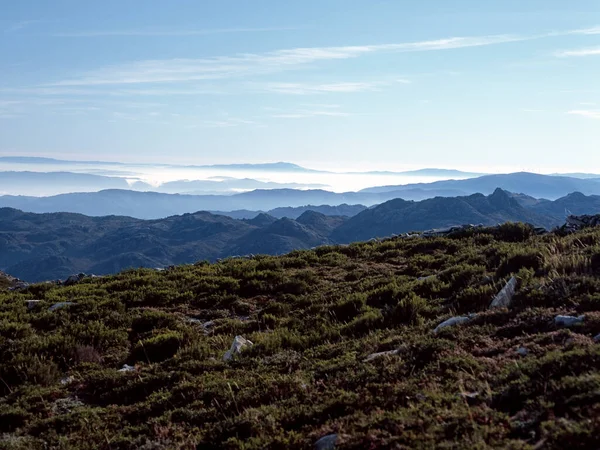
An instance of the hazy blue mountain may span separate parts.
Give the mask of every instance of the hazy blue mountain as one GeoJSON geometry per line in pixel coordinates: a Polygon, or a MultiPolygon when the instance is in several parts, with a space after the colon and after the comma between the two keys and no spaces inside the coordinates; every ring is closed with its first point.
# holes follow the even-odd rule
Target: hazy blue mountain
{"type": "Polygon", "coordinates": [[[66,172],[37,172],[25,171],[21,172],[13,171],[0,172],[0,193],[19,195],[48,195],[71,192],[89,192],[107,189],[128,189],[129,185],[124,178],[116,177],[111,177],[93,174],[66,172]]]}
{"type": "Polygon", "coordinates": [[[140,192],[128,190],[106,190],[98,192],[65,194],[47,197],[9,196],[0,196],[0,207],[10,207],[36,213],[55,212],[69,212],[80,213],[92,216],[117,215],[126,215],[146,219],[159,218],[201,210],[208,211],[231,211],[242,210],[267,211],[281,207],[300,207],[313,204],[324,205],[361,204],[372,205],[395,197],[394,193],[375,194],[363,193],[355,193],[339,194],[321,190],[304,190],[280,189],[278,190],[260,190],[234,195],[186,195],[149,192],[140,192]]]}
{"type": "MultiPolygon", "coordinates": [[[[284,207],[276,208],[266,211],[268,215],[278,219],[286,217],[292,219],[296,219],[302,215],[305,211],[313,211],[318,212],[327,216],[344,216],[351,217],[368,208],[363,205],[352,205],[343,204],[335,206],[325,205],[309,205],[297,207],[284,207]]],[[[239,210],[229,212],[223,211],[210,211],[211,213],[223,215],[238,219],[251,219],[265,212],[263,211],[239,210]]]]}
{"type": "Polygon", "coordinates": [[[600,214],[600,196],[596,195],[586,196],[580,192],[575,192],[553,201],[540,201],[530,206],[531,210],[545,215],[553,217],[556,221],[563,222],[568,215],[600,214]]]}
{"type": "MultiPolygon", "coordinates": [[[[369,171],[368,174],[383,175],[413,176],[430,177],[451,179],[454,178],[470,178],[485,175],[484,173],[467,172],[458,170],[450,169],[428,168],[414,170],[397,172],[391,171],[369,171]]],[[[350,172],[354,174],[358,174],[362,172],[350,172]]]]}
{"type": "MultiPolygon", "coordinates": [[[[68,213],[32,214],[9,208],[0,208],[0,270],[23,279],[34,281],[62,278],[76,272],[113,273],[131,267],[158,267],[253,253],[277,254],[324,244],[351,242],[405,232],[459,225],[466,223],[492,225],[507,221],[522,221],[549,228],[564,223],[564,216],[560,212],[569,207],[573,213],[588,214],[600,211],[600,197],[576,193],[554,201],[529,202],[533,207],[524,207],[519,201],[524,199],[497,188],[492,195],[475,194],[470,196],[449,198],[439,197],[418,202],[395,199],[363,211],[351,218],[324,215],[314,211],[307,210],[295,220],[288,218],[278,219],[263,213],[250,220],[239,220],[206,212],[178,215],[156,220],[143,220],[120,216],[94,217],[68,213]]],[[[169,196],[165,194],[152,194],[172,200],[183,196],[169,196]]]]}
{"type": "Polygon", "coordinates": [[[480,177],[462,180],[447,180],[428,183],[411,184],[398,186],[387,186],[368,188],[361,191],[363,193],[374,193],[395,192],[398,197],[403,197],[402,193],[417,188],[425,190],[434,190],[438,191],[449,189],[462,191],[466,195],[474,193],[490,194],[498,187],[512,192],[524,194],[535,197],[554,199],[561,197],[575,191],[581,192],[587,195],[600,194],[600,183],[594,180],[559,176],[543,175],[524,172],[517,173],[486,175],[480,177]]]}

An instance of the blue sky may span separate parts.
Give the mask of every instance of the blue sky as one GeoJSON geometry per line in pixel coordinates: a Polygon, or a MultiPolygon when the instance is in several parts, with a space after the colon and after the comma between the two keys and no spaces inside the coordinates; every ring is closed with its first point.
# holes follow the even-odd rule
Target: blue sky
{"type": "Polygon", "coordinates": [[[374,169],[440,167],[490,170],[571,171],[600,171],[600,3],[596,0],[505,0],[501,1],[451,0],[307,0],[291,2],[268,0],[171,1],[145,0],[86,2],[78,0],[21,0],[3,2],[0,30],[0,154],[149,162],[202,163],[289,161],[327,169],[374,169]]]}

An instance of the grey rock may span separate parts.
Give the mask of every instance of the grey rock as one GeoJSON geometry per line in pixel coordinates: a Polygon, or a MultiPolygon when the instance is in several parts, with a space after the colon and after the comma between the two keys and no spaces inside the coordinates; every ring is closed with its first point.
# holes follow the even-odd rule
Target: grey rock
{"type": "Polygon", "coordinates": [[[600,334],[597,335],[593,338],[594,342],[599,343],[600,343],[600,334]]]}
{"type": "Polygon", "coordinates": [[[585,215],[579,216],[571,215],[567,217],[566,222],[560,229],[562,231],[568,233],[573,233],[580,230],[587,228],[600,226],[600,214],[598,215],[585,215]]]}
{"type": "Polygon", "coordinates": [[[333,450],[336,448],[336,444],[338,439],[338,435],[336,434],[331,434],[323,437],[318,440],[315,444],[315,450],[333,450]]]}
{"type": "Polygon", "coordinates": [[[30,310],[34,309],[38,304],[42,302],[41,300],[26,300],[27,309],[30,310]]]}
{"type": "Polygon", "coordinates": [[[435,275],[430,275],[428,276],[420,277],[416,280],[420,281],[423,281],[435,278],[437,276],[435,275]]]}
{"type": "Polygon", "coordinates": [[[223,361],[231,361],[235,356],[240,354],[243,348],[253,346],[252,342],[241,336],[236,336],[231,346],[230,350],[227,351],[223,357],[223,361]]]}
{"type": "Polygon", "coordinates": [[[525,356],[527,356],[529,352],[525,347],[519,347],[516,351],[517,354],[524,357],[525,356]]]}
{"type": "Polygon", "coordinates": [[[60,302],[51,306],[48,310],[49,311],[54,311],[71,305],[75,305],[75,303],[71,302],[60,302]]]}
{"type": "Polygon", "coordinates": [[[506,308],[510,307],[513,298],[517,287],[517,279],[514,277],[512,277],[500,292],[496,296],[493,300],[490,305],[490,309],[501,308],[506,308]]]}
{"type": "Polygon", "coordinates": [[[557,326],[559,326],[570,327],[578,324],[583,323],[585,316],[583,315],[577,317],[573,316],[569,316],[559,315],[555,317],[554,321],[557,326]]]}
{"type": "Polygon", "coordinates": [[[398,348],[397,350],[393,350],[375,353],[368,355],[364,360],[364,362],[368,362],[381,357],[397,355],[399,352],[398,348]]]}
{"type": "Polygon", "coordinates": [[[135,367],[133,366],[127,365],[129,364],[124,364],[122,368],[117,371],[120,372],[128,372],[135,371],[135,367]]]}
{"type": "Polygon", "coordinates": [[[465,323],[471,320],[476,317],[476,314],[471,314],[467,316],[463,316],[453,317],[443,322],[436,327],[433,332],[434,334],[438,334],[441,330],[448,327],[457,325],[465,323]]]}
{"type": "Polygon", "coordinates": [[[65,415],[71,413],[73,409],[78,408],[85,405],[76,397],[68,397],[66,398],[58,399],[52,404],[51,408],[52,412],[56,415],[65,415]]]}
{"type": "Polygon", "coordinates": [[[74,285],[78,283],[86,277],[87,276],[83,273],[78,273],[80,274],[69,276],[62,284],[65,286],[70,286],[74,285]]]}

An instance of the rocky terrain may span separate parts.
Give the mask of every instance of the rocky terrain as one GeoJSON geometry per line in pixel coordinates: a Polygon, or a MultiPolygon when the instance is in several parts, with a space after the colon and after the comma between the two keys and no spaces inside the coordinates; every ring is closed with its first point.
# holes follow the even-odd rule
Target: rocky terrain
{"type": "Polygon", "coordinates": [[[571,218],[565,228],[540,235],[530,226],[512,223],[496,227],[464,227],[345,246],[323,246],[279,256],[259,256],[173,267],[163,271],[140,269],[100,278],[77,278],[61,285],[45,283],[0,293],[0,448],[14,449],[73,448],[84,449],[303,449],[428,448],[595,449],[600,447],[600,233],[593,218],[571,218]]]}

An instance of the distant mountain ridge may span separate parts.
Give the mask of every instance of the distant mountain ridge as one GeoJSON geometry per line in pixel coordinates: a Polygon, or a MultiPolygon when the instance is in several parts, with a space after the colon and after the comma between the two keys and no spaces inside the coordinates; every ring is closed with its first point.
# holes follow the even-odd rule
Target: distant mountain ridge
{"type": "Polygon", "coordinates": [[[291,207],[295,208],[307,205],[326,205],[359,204],[369,207],[397,198],[419,201],[430,198],[467,196],[475,193],[492,194],[497,187],[508,191],[533,197],[554,200],[574,192],[580,192],[586,195],[600,195],[600,181],[592,179],[579,179],[527,173],[516,173],[503,175],[488,175],[477,178],[370,188],[357,192],[337,193],[321,189],[298,190],[294,189],[261,189],[230,195],[195,195],[167,194],[126,190],[105,190],[97,192],[65,194],[46,197],[0,196],[0,207],[10,207],[31,212],[74,212],[92,216],[125,215],[146,219],[155,219],[202,210],[207,211],[267,211],[279,208],[291,207]]]}
{"type": "Polygon", "coordinates": [[[600,197],[575,193],[554,201],[532,199],[497,189],[488,196],[481,194],[450,198],[439,197],[418,202],[395,199],[362,211],[350,218],[343,216],[329,216],[307,209],[295,219],[285,218],[278,219],[263,212],[250,220],[239,220],[206,212],[178,215],[156,220],[144,220],[121,216],[91,217],[79,214],[67,213],[33,214],[10,208],[0,208],[0,270],[22,279],[34,281],[62,278],[81,271],[102,274],[113,273],[131,267],[159,267],[254,253],[278,254],[326,244],[347,243],[411,231],[448,227],[468,223],[490,225],[508,221],[524,221],[538,226],[551,227],[564,223],[565,216],[560,213],[565,207],[575,209],[577,213],[594,214],[600,212],[600,197]]]}

